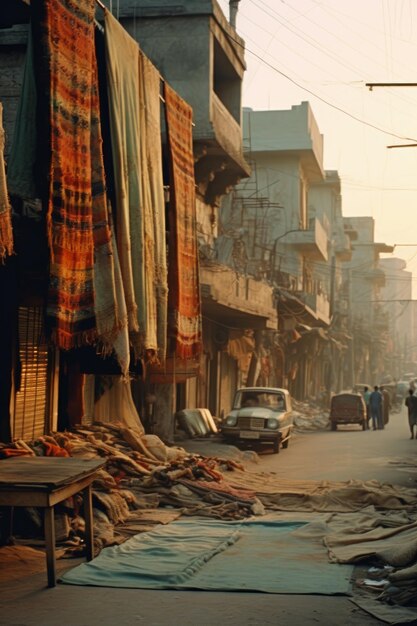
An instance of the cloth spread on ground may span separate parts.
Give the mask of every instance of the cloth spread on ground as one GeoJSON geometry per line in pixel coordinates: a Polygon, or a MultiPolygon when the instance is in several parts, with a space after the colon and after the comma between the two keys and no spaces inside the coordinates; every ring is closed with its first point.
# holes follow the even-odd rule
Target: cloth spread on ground
{"type": "Polygon", "coordinates": [[[272,510],[295,511],[323,511],[344,512],[355,511],[370,505],[386,509],[405,509],[415,505],[417,490],[408,488],[381,483],[375,480],[365,481],[352,480],[347,482],[325,481],[292,480],[280,478],[273,474],[236,471],[232,473],[225,474],[224,478],[228,483],[236,488],[250,489],[255,491],[265,507],[272,510]]]}
{"type": "MultiPolygon", "coordinates": [[[[104,175],[100,151],[101,147],[97,74],[94,41],[95,0],[85,0],[75,3],[70,0],[36,0],[33,7],[34,19],[39,27],[39,37],[34,37],[34,44],[38,51],[35,67],[41,87],[39,109],[48,111],[47,122],[47,145],[49,141],[48,170],[49,186],[47,202],[47,229],[50,251],[50,278],[47,305],[47,320],[58,347],[66,349],[90,343],[97,338],[94,290],[94,241],[106,247],[110,246],[110,232],[106,219],[104,175]]],[[[114,320],[114,313],[112,309],[110,325],[114,320]]]]}
{"type": "MultiPolygon", "coordinates": [[[[140,208],[142,191],[141,192],[139,125],[140,120],[139,101],[139,47],[117,20],[106,9],[105,14],[105,40],[108,96],[115,193],[115,226],[117,245],[131,337],[139,330],[138,321],[138,306],[137,293],[141,302],[144,298],[143,233],[143,226],[140,208]]],[[[135,336],[135,347],[140,350],[139,338],[135,336]]]]}
{"type": "Polygon", "coordinates": [[[13,253],[13,238],[11,218],[11,206],[9,200],[6,181],[4,157],[5,137],[3,126],[3,108],[0,102],[0,262],[4,261],[5,257],[13,253]]]}
{"type": "Polygon", "coordinates": [[[303,526],[305,522],[282,522],[272,516],[261,521],[251,519],[243,522],[221,522],[201,520],[179,520],[148,533],[136,536],[120,546],[105,549],[97,558],[66,573],[62,579],[63,583],[117,587],[163,589],[195,589],[241,591],[260,591],[268,593],[296,593],[329,595],[350,593],[351,566],[329,564],[325,549],[317,542],[297,537],[293,532],[303,526]]]}
{"type": "Polygon", "coordinates": [[[388,605],[373,599],[363,599],[349,598],[351,602],[376,618],[391,625],[404,624],[415,624],[417,619],[417,608],[410,608],[388,605]]]}
{"type": "Polygon", "coordinates": [[[161,126],[160,113],[160,73],[141,51],[139,57],[139,82],[140,120],[141,134],[140,138],[142,186],[143,196],[144,246],[145,286],[145,299],[139,307],[139,324],[143,331],[144,347],[146,351],[155,351],[163,361],[166,351],[167,317],[167,274],[165,234],[165,209],[162,170],[161,126]]]}
{"type": "Polygon", "coordinates": [[[170,316],[168,323],[168,331],[174,342],[176,355],[181,358],[197,356],[201,351],[201,325],[198,256],[197,245],[194,164],[192,138],[192,108],[165,82],[164,89],[167,135],[170,167],[170,191],[169,224],[170,235],[169,248],[169,273],[168,277],[169,289],[168,297],[170,316]]]}
{"type": "Polygon", "coordinates": [[[394,528],[384,528],[378,527],[366,532],[356,533],[347,532],[343,534],[328,534],[325,540],[329,550],[329,558],[333,561],[341,563],[356,562],[370,558],[397,567],[404,567],[413,563],[417,558],[417,522],[394,528]]]}

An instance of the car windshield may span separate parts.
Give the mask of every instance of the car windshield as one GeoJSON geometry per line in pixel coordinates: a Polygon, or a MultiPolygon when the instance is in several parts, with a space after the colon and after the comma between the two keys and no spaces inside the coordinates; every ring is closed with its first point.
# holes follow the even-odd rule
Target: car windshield
{"type": "Polygon", "coordinates": [[[257,392],[251,391],[241,391],[236,394],[234,405],[234,408],[237,409],[249,407],[259,407],[268,408],[274,411],[281,411],[285,410],[285,399],[283,394],[278,392],[273,392],[261,391],[257,392]]]}

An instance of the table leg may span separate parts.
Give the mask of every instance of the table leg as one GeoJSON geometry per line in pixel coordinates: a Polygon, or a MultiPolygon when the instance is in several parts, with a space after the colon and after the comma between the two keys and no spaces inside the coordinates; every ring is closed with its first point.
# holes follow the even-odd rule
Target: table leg
{"type": "Polygon", "coordinates": [[[86,555],[88,562],[94,558],[94,548],[93,525],[93,517],[92,500],[91,485],[88,485],[83,491],[84,514],[86,527],[85,525],[86,548],[87,552],[86,555]]]}
{"type": "Polygon", "coordinates": [[[0,507],[0,546],[6,545],[10,545],[13,541],[13,521],[14,507],[0,507]]]}
{"type": "Polygon", "coordinates": [[[54,513],[54,508],[52,506],[44,508],[44,528],[46,548],[47,575],[48,577],[48,587],[52,587],[56,586],[56,570],[55,547],[55,536],[54,513]]]}

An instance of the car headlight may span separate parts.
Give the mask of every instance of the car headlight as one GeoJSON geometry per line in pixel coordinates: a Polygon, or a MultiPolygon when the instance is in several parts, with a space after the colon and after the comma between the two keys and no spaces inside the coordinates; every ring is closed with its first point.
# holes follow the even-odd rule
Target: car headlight
{"type": "Polygon", "coordinates": [[[272,429],[277,429],[278,427],[278,421],[274,418],[269,418],[267,421],[267,428],[272,429]]]}
{"type": "Polygon", "coordinates": [[[230,415],[226,418],[225,423],[225,425],[228,426],[232,427],[236,426],[237,422],[237,417],[235,416],[230,415]]]}

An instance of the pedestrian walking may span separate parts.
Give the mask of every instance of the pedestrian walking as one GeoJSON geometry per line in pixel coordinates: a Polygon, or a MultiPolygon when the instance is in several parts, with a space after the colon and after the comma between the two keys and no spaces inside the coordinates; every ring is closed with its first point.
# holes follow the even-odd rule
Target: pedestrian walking
{"type": "Polygon", "coordinates": [[[370,412],[370,406],[369,401],[371,393],[371,392],[368,387],[369,386],[365,386],[362,394],[366,407],[366,412],[367,428],[369,429],[370,425],[370,421],[371,417],[370,412]]]}
{"type": "Polygon", "coordinates": [[[383,425],[385,426],[388,424],[389,420],[389,416],[391,405],[391,398],[390,394],[387,389],[383,386],[381,386],[380,389],[381,392],[383,397],[383,406],[382,410],[383,420],[383,425]]]}
{"type": "Polygon", "coordinates": [[[383,421],[382,413],[383,397],[378,388],[378,386],[374,386],[374,389],[369,398],[370,411],[372,420],[373,430],[382,429],[384,428],[383,421]]]}
{"type": "MultiPolygon", "coordinates": [[[[408,397],[405,400],[405,404],[408,409],[408,418],[411,435],[410,439],[414,439],[414,427],[417,426],[417,398],[414,394],[414,389],[410,388],[408,393],[409,393],[408,397]]],[[[416,436],[417,439],[417,433],[416,436]]]]}

